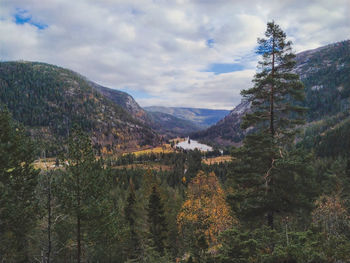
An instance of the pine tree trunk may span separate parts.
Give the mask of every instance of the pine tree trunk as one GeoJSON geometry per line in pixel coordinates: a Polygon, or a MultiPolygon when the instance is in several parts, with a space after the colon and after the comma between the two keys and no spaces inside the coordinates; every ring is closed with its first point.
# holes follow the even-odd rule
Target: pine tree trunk
{"type": "Polygon", "coordinates": [[[77,218],[77,262],[80,263],[81,261],[81,237],[80,230],[81,226],[80,219],[80,215],[78,215],[77,218]]]}
{"type": "MultiPolygon", "coordinates": [[[[270,93],[270,132],[272,137],[274,137],[275,133],[274,124],[274,83],[272,83],[270,93]]],[[[272,55],[272,66],[271,73],[272,81],[274,80],[275,68],[275,40],[273,36],[272,55]]]]}
{"type": "MultiPolygon", "coordinates": [[[[270,97],[270,131],[272,139],[274,139],[275,134],[274,123],[274,83],[271,84],[270,97]]],[[[272,81],[274,81],[275,67],[275,38],[273,35],[272,52],[272,62],[271,73],[272,81]]],[[[272,210],[268,212],[267,219],[268,226],[272,229],[274,228],[274,213],[272,210]]],[[[269,178],[270,183],[267,187],[269,188],[267,193],[270,193],[273,186],[273,178],[269,178]]],[[[273,165],[273,156],[271,156],[270,167],[274,166],[273,165]]]]}
{"type": "Polygon", "coordinates": [[[273,211],[269,211],[267,215],[267,220],[268,226],[272,229],[274,229],[274,215],[273,211]]]}
{"type": "Polygon", "coordinates": [[[48,228],[48,243],[47,258],[47,262],[49,263],[51,262],[50,258],[51,254],[51,242],[52,244],[51,237],[51,218],[52,214],[51,207],[51,172],[49,172],[49,181],[48,188],[49,186],[48,193],[48,228]]]}
{"type": "Polygon", "coordinates": [[[81,263],[81,225],[80,208],[80,181],[79,174],[77,174],[77,211],[77,263],[81,263]]]}

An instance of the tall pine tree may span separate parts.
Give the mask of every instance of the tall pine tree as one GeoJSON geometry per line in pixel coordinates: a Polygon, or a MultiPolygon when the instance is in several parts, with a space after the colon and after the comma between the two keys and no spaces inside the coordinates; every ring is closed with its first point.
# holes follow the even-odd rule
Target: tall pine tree
{"type": "Polygon", "coordinates": [[[252,132],[246,136],[243,147],[235,152],[235,180],[237,191],[234,196],[241,201],[240,212],[249,216],[265,214],[267,218],[267,222],[270,227],[274,228],[274,216],[276,212],[286,212],[291,211],[298,205],[308,201],[302,195],[297,194],[306,184],[307,179],[311,172],[308,162],[310,158],[301,151],[295,151],[293,143],[297,131],[296,126],[304,123],[305,108],[299,106],[304,98],[304,88],[297,75],[292,72],[295,62],[295,55],[292,51],[291,42],[286,40],[286,35],[275,22],[268,22],[265,38],[259,39],[257,52],[262,58],[258,65],[258,71],[253,80],[254,86],[240,93],[251,103],[251,112],[245,115],[242,125],[244,129],[251,128],[252,132]]]}

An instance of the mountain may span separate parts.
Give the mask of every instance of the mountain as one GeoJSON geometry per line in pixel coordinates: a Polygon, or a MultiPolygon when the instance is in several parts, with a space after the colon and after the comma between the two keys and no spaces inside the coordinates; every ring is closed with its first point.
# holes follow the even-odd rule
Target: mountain
{"type": "MultiPolygon", "coordinates": [[[[350,40],[348,40],[313,49],[296,54],[296,64],[294,72],[298,74],[305,86],[306,97],[304,106],[308,107],[307,120],[310,124],[305,127],[309,127],[323,119],[333,118],[332,126],[328,127],[330,132],[333,126],[337,124],[335,120],[339,119],[341,122],[348,115],[350,91],[350,40]]],[[[244,136],[244,132],[240,128],[241,118],[249,109],[248,103],[243,101],[233,109],[227,116],[216,124],[206,130],[192,134],[191,137],[206,143],[221,145],[239,145],[244,136]]],[[[327,132],[327,128],[323,127],[323,132],[327,132]]]]}
{"type": "Polygon", "coordinates": [[[194,108],[172,107],[151,106],[149,107],[145,107],[145,110],[152,112],[160,112],[172,115],[178,118],[190,121],[199,127],[203,129],[208,127],[214,124],[226,116],[230,111],[226,110],[218,110],[206,109],[194,108]]]}
{"type": "Polygon", "coordinates": [[[101,93],[106,97],[115,103],[120,106],[130,114],[136,119],[140,121],[141,123],[145,123],[147,119],[147,114],[143,108],[141,108],[131,95],[128,94],[128,93],[113,89],[107,88],[92,82],[90,82],[94,89],[98,90],[101,93]]]}
{"type": "Polygon", "coordinates": [[[135,118],[122,107],[109,99],[96,89],[97,85],[78,74],[69,70],[48,64],[35,62],[0,62],[0,104],[6,105],[15,120],[23,124],[34,138],[43,144],[40,148],[45,148],[52,154],[57,154],[58,149],[67,137],[70,129],[74,124],[79,124],[86,132],[90,133],[95,148],[99,151],[110,152],[108,151],[122,152],[128,149],[136,149],[150,145],[158,145],[160,137],[150,128],[135,118]]]}
{"type": "Polygon", "coordinates": [[[160,134],[164,135],[168,138],[181,137],[187,136],[192,133],[201,130],[201,127],[198,126],[193,122],[176,117],[172,115],[160,112],[147,112],[148,118],[148,124],[156,131],[160,134]]]}
{"type": "Polygon", "coordinates": [[[166,138],[169,138],[186,136],[193,132],[201,130],[201,128],[193,122],[166,113],[160,112],[146,111],[140,107],[133,97],[128,94],[124,92],[113,89],[107,88],[99,85],[95,83],[91,83],[95,89],[102,93],[106,97],[123,108],[129,113],[136,119],[142,123],[148,126],[158,133],[166,138]]]}

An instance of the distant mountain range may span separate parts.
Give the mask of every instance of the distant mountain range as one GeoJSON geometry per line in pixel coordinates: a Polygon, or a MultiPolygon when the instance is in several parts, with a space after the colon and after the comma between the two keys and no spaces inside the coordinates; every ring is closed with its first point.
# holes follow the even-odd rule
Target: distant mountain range
{"type": "MultiPolygon", "coordinates": [[[[306,95],[305,106],[309,109],[307,115],[308,127],[312,126],[314,122],[326,119],[332,119],[332,126],[322,125],[322,132],[331,132],[334,127],[337,123],[337,119],[342,122],[347,119],[349,112],[350,84],[350,40],[348,40],[324,46],[313,50],[305,51],[297,54],[296,59],[297,63],[294,71],[300,75],[301,79],[305,86],[306,95]]],[[[212,145],[240,145],[243,138],[246,132],[240,129],[240,125],[242,117],[250,108],[247,102],[243,101],[233,109],[227,116],[216,124],[205,130],[191,134],[191,137],[200,141],[208,143],[212,145]]],[[[323,140],[319,139],[320,143],[323,140]]]]}
{"type": "Polygon", "coordinates": [[[227,115],[231,111],[227,110],[222,110],[206,109],[196,108],[174,107],[149,106],[151,107],[144,107],[145,110],[149,112],[159,112],[169,114],[175,117],[189,121],[193,123],[202,129],[207,128],[212,125],[216,123],[227,115]]]}

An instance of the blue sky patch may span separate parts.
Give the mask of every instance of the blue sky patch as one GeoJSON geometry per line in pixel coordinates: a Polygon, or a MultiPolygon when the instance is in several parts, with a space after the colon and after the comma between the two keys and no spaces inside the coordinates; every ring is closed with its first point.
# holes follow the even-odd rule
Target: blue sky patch
{"type": "Polygon", "coordinates": [[[215,40],[213,39],[208,39],[206,42],[206,43],[209,48],[213,48],[215,43],[215,40]]]}
{"type": "Polygon", "coordinates": [[[16,12],[13,16],[15,20],[15,23],[21,25],[25,24],[29,24],[34,26],[40,30],[42,30],[48,27],[48,25],[44,23],[33,20],[32,16],[29,12],[28,10],[18,8],[17,7],[16,12]]]}
{"type": "Polygon", "coordinates": [[[131,14],[136,16],[144,14],[144,12],[139,9],[135,8],[132,8],[131,10],[131,14]]]}
{"type": "Polygon", "coordinates": [[[244,70],[244,66],[240,64],[234,63],[235,64],[225,63],[214,63],[209,66],[209,68],[204,72],[214,72],[216,76],[217,75],[231,72],[240,71],[244,70]]]}
{"type": "Polygon", "coordinates": [[[147,93],[143,91],[134,90],[125,88],[120,90],[129,94],[135,99],[137,100],[138,99],[145,99],[154,98],[154,96],[152,96],[147,93]]]}

